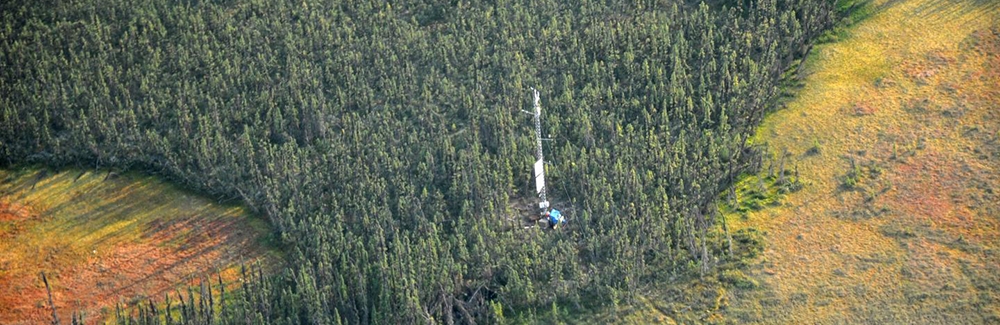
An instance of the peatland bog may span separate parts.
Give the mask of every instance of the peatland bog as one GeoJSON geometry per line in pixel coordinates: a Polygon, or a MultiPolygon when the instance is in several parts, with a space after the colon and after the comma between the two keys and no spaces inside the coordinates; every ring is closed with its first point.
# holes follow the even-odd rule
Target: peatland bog
{"type": "Polygon", "coordinates": [[[269,230],[265,222],[251,216],[240,206],[213,202],[152,177],[85,170],[53,170],[33,168],[0,169],[0,311],[0,324],[36,324],[52,322],[52,312],[40,273],[45,272],[51,287],[54,304],[61,321],[68,323],[74,312],[84,314],[89,324],[111,317],[116,304],[128,306],[153,300],[161,302],[166,295],[175,296],[185,288],[204,279],[221,280],[229,286],[235,286],[238,282],[240,264],[258,261],[278,261],[276,250],[264,241],[269,230]]]}
{"type": "Polygon", "coordinates": [[[818,46],[806,62],[804,86],[786,107],[765,119],[754,141],[767,144],[778,160],[783,152],[789,165],[796,165],[804,189],[787,195],[775,206],[727,216],[734,228],[754,228],[767,232],[767,247],[749,272],[762,288],[734,293],[728,313],[729,319],[752,323],[912,323],[968,324],[1000,322],[1000,163],[1000,3],[993,1],[873,1],[868,18],[835,34],[839,40],[818,46]]]}

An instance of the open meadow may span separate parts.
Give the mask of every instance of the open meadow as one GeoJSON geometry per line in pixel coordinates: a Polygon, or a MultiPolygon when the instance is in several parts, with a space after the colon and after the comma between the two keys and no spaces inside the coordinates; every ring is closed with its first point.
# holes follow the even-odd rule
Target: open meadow
{"type": "Polygon", "coordinates": [[[728,314],[739,322],[778,323],[836,323],[963,324],[1000,323],[1000,91],[1000,3],[993,1],[905,1],[873,1],[868,18],[835,34],[836,41],[818,46],[806,62],[804,84],[787,106],[766,118],[754,141],[766,144],[777,160],[783,153],[796,168],[805,188],[782,199],[777,206],[727,217],[734,228],[751,227],[767,232],[766,248],[758,263],[751,267],[752,277],[761,283],[761,289],[735,292],[728,314]]]}

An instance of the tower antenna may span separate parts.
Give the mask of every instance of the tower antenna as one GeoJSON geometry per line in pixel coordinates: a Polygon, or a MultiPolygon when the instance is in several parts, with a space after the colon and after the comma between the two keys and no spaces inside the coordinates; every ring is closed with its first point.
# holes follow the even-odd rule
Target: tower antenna
{"type": "Polygon", "coordinates": [[[549,206],[549,203],[546,196],[546,191],[544,169],[544,160],[542,142],[541,117],[540,96],[538,91],[532,87],[534,108],[533,116],[533,120],[535,128],[536,142],[537,147],[536,156],[536,161],[533,168],[535,181],[536,191],[540,200],[539,203],[539,207],[543,212],[547,210],[549,206]]]}

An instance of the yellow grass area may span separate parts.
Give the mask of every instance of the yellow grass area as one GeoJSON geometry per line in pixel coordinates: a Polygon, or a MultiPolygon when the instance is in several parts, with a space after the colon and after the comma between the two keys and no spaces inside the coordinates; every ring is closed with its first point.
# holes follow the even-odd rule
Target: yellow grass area
{"type": "Polygon", "coordinates": [[[761,174],[745,178],[737,186],[741,210],[723,208],[731,234],[741,230],[764,234],[764,252],[741,270],[727,268],[699,279],[683,279],[651,289],[634,302],[587,320],[592,323],[651,324],[702,323],[807,324],[1000,324],[1000,0],[873,0],[865,19],[835,32],[836,42],[818,45],[804,64],[805,82],[785,108],[768,115],[752,142],[766,145],[774,156],[761,174]],[[770,166],[783,163],[788,170],[797,170],[803,188],[793,193],[779,194],[768,177],[770,166]]]}
{"type": "Polygon", "coordinates": [[[132,303],[163,299],[164,294],[209,275],[216,282],[219,273],[227,282],[237,278],[239,264],[264,259],[278,259],[276,250],[263,241],[268,231],[266,223],[259,218],[250,217],[242,207],[217,203],[181,190],[154,177],[81,170],[52,171],[38,168],[25,168],[12,170],[0,170],[0,308],[0,324],[34,324],[51,322],[51,311],[40,274],[45,272],[52,287],[53,299],[62,322],[69,322],[72,311],[85,312],[90,323],[105,319],[116,303],[132,303]]]}
{"type": "Polygon", "coordinates": [[[951,324],[1000,323],[1000,138],[1000,1],[884,0],[874,2],[875,14],[848,29],[847,35],[837,42],[819,45],[806,63],[807,75],[804,86],[786,108],[768,116],[754,141],[767,144],[773,153],[788,152],[806,185],[801,191],[787,195],[781,205],[727,218],[734,229],[751,227],[767,232],[767,245],[762,258],[748,271],[762,288],[732,294],[725,318],[738,322],[793,324],[869,323],[876,324],[951,324]]]}

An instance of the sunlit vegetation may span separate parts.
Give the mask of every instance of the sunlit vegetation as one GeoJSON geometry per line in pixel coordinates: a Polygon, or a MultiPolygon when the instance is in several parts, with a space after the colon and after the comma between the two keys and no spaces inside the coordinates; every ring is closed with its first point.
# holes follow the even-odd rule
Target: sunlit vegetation
{"type": "MultiPolygon", "coordinates": [[[[553,322],[572,311],[633,302],[640,291],[677,278],[705,274],[732,255],[729,236],[710,236],[718,228],[717,197],[759,158],[747,141],[767,109],[776,101],[779,78],[811,48],[811,41],[832,23],[833,3],[824,0],[674,1],[501,1],[497,2],[269,1],[144,1],[95,0],[71,2],[4,2],[0,30],[0,149],[4,162],[92,166],[153,172],[222,200],[238,200],[268,218],[288,252],[288,268],[256,280],[230,308],[196,312],[193,318],[236,323],[380,323],[385,324],[538,321],[536,315],[547,313],[553,322]],[[521,202],[529,202],[532,135],[529,121],[517,111],[530,105],[529,86],[540,89],[545,113],[549,182],[554,205],[568,213],[569,225],[556,231],[522,227],[521,202]]],[[[737,286],[752,287],[753,282],[732,271],[723,280],[737,286]]]]}
{"type": "Polygon", "coordinates": [[[786,107],[765,119],[753,141],[790,154],[804,185],[801,191],[785,195],[780,205],[726,215],[732,229],[749,228],[768,232],[764,253],[743,272],[760,284],[760,289],[734,291],[726,317],[737,322],[776,323],[887,323],[994,324],[1000,320],[1000,221],[997,189],[1000,185],[1000,69],[1000,3],[993,1],[959,1],[904,0],[900,1],[874,1],[858,13],[856,24],[834,30],[833,42],[816,46],[805,63],[803,85],[786,107]]]}
{"type": "Polygon", "coordinates": [[[236,288],[240,265],[261,262],[267,265],[281,265],[275,246],[268,243],[269,231],[264,221],[248,216],[243,208],[209,201],[153,178],[127,174],[74,170],[55,171],[42,168],[0,170],[0,253],[0,324],[30,324],[51,323],[52,307],[63,322],[84,318],[89,324],[109,317],[109,310],[119,303],[133,305],[175,294],[181,285],[197,282],[205,278],[236,288]],[[54,304],[50,304],[39,273],[45,273],[51,289],[54,304]]]}

